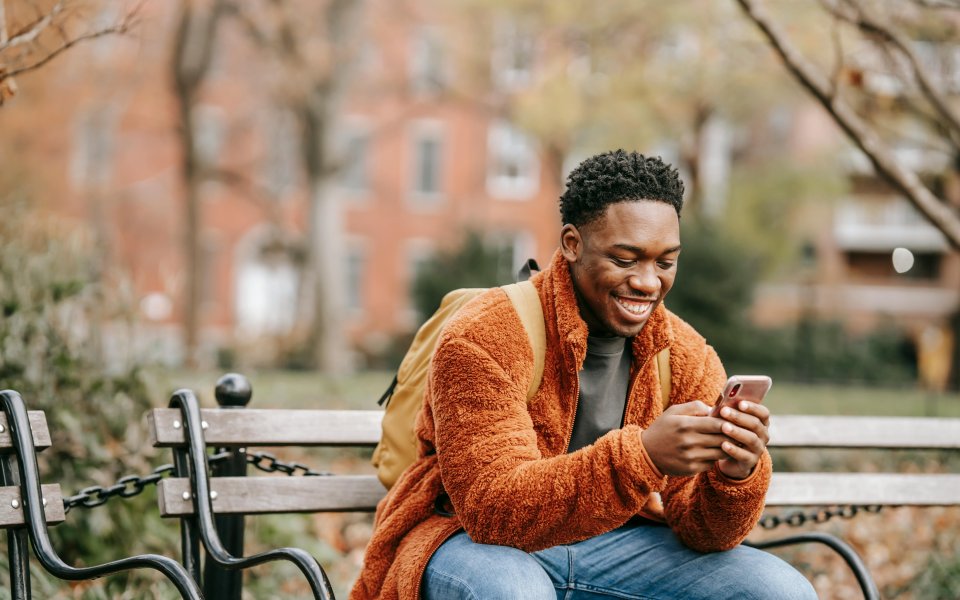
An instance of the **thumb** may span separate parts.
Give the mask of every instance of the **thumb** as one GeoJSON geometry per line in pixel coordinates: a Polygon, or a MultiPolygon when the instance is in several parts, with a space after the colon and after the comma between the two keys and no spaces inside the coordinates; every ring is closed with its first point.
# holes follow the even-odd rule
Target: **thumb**
{"type": "Polygon", "coordinates": [[[698,400],[688,402],[672,406],[669,410],[672,414],[691,416],[705,416],[709,415],[712,408],[702,401],[698,400]]]}

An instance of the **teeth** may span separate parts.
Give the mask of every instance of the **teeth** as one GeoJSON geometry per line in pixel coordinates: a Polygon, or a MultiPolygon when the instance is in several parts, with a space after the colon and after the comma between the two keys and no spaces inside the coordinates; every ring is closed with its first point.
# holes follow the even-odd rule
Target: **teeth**
{"type": "Polygon", "coordinates": [[[639,316],[645,314],[652,304],[651,302],[638,302],[628,301],[617,297],[617,302],[629,312],[632,314],[639,316]]]}

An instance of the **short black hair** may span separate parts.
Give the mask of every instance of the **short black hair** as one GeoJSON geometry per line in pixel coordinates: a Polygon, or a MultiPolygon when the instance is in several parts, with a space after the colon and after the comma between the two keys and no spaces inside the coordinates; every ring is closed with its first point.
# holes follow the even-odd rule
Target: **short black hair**
{"type": "Polygon", "coordinates": [[[587,158],[571,171],[567,179],[567,187],[559,200],[562,224],[572,224],[578,227],[591,222],[603,214],[607,206],[618,202],[647,200],[664,202],[673,206],[679,217],[683,204],[684,183],[680,180],[678,171],[659,157],[647,157],[641,154],[618,149],[587,158]]]}

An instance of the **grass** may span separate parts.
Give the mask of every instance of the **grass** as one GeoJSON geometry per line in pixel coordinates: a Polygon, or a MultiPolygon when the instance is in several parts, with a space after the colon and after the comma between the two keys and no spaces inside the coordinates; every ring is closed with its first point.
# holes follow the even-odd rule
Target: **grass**
{"type": "MultiPolygon", "coordinates": [[[[816,414],[960,417],[960,393],[934,394],[914,388],[893,389],[858,386],[819,385],[801,384],[777,381],[767,397],[766,403],[773,414],[816,414]]],[[[392,379],[394,373],[385,371],[365,372],[341,378],[330,378],[314,372],[263,370],[246,372],[254,391],[250,407],[377,409],[377,401],[392,379]]],[[[195,391],[204,405],[215,406],[213,389],[222,372],[151,371],[148,375],[149,384],[158,405],[163,405],[175,389],[186,387],[195,391]]]]}
{"type": "Polygon", "coordinates": [[[921,416],[960,417],[960,393],[935,394],[912,388],[897,389],[854,386],[807,385],[777,382],[769,393],[765,402],[773,414],[850,415],[921,416]]]}

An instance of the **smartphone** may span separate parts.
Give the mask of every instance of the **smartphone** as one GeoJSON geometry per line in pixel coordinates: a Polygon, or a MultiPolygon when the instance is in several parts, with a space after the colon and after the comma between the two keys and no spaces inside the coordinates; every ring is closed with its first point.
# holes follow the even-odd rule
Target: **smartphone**
{"type": "Polygon", "coordinates": [[[735,408],[740,401],[745,400],[757,403],[761,403],[772,385],[771,377],[759,375],[735,375],[729,377],[720,396],[711,412],[711,416],[718,417],[723,406],[730,406],[735,408]]]}

